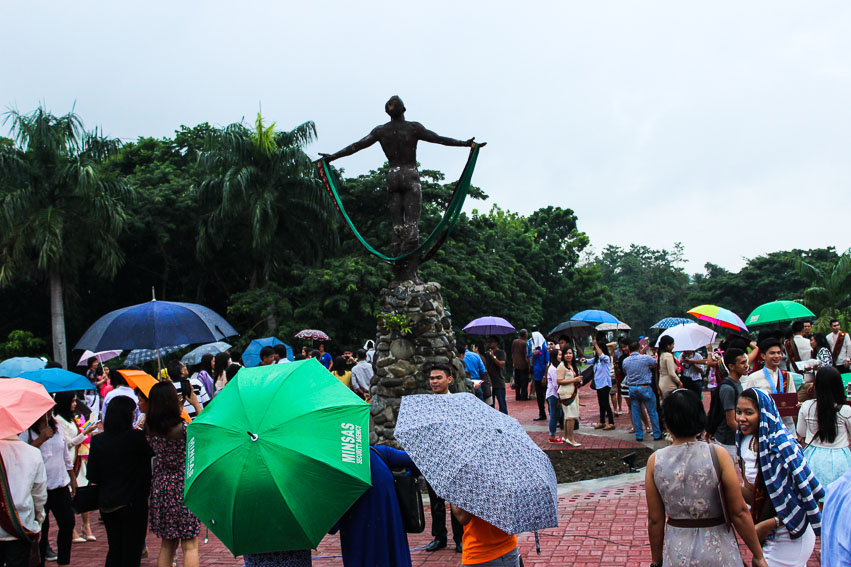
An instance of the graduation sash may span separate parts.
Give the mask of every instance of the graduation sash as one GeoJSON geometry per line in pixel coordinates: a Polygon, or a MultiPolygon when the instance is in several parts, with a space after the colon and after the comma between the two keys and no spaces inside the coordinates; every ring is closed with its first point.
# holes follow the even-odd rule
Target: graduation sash
{"type": "Polygon", "coordinates": [[[845,340],[846,332],[840,331],[834,344],[832,353],[834,364],[838,364],[838,358],[845,340]]]}

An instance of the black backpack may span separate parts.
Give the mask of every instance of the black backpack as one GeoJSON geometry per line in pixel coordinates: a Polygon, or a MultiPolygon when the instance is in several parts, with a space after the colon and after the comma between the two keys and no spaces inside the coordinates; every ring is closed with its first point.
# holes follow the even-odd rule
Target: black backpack
{"type": "Polygon", "coordinates": [[[735,383],[730,377],[725,377],[716,389],[712,391],[709,410],[707,415],[706,432],[713,437],[721,423],[726,420],[726,415],[720,400],[720,391],[722,386],[727,385],[735,390],[735,383]]]}
{"type": "MultiPolygon", "coordinates": [[[[407,473],[392,472],[394,479],[395,490],[400,509],[401,514],[406,533],[420,533],[424,531],[425,527],[425,519],[422,495],[417,477],[407,473]]],[[[379,451],[371,448],[380,459],[389,467],[379,451]]]]}

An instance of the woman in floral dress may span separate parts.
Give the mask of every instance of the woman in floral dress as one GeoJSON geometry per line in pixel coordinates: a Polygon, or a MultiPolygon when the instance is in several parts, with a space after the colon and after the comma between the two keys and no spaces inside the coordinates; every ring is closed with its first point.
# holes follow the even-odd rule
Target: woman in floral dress
{"type": "Polygon", "coordinates": [[[185,423],[181,416],[182,408],[174,387],[168,383],[160,383],[153,386],[149,393],[146,421],[147,440],[155,455],[150,503],[150,530],[162,540],[157,565],[161,567],[171,567],[179,544],[182,548],[185,567],[199,567],[198,536],[200,532],[200,521],[186,507],[183,502],[186,443],[185,423]]]}

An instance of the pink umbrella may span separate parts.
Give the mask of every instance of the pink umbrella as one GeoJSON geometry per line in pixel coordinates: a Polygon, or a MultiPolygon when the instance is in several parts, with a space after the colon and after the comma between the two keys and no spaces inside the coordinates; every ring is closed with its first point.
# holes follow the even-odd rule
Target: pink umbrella
{"type": "Polygon", "coordinates": [[[19,434],[27,429],[55,405],[54,401],[48,393],[43,385],[32,381],[20,378],[0,379],[0,439],[19,434]]]}
{"type": "Polygon", "coordinates": [[[101,364],[105,361],[119,356],[122,352],[122,350],[109,350],[97,352],[93,352],[89,350],[86,350],[81,357],[76,366],[88,366],[88,360],[92,357],[96,357],[101,364]]]}
{"type": "Polygon", "coordinates": [[[305,329],[295,334],[296,338],[304,339],[308,339],[320,341],[330,341],[331,339],[327,334],[320,330],[310,329],[305,329]]]}

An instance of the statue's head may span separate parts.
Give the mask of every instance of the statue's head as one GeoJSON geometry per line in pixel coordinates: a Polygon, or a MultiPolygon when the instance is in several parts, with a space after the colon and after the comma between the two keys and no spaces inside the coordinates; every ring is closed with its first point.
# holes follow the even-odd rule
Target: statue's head
{"type": "Polygon", "coordinates": [[[403,102],[399,96],[395,95],[389,99],[385,105],[385,110],[387,114],[391,116],[391,118],[397,118],[403,115],[406,109],[403,102]]]}

